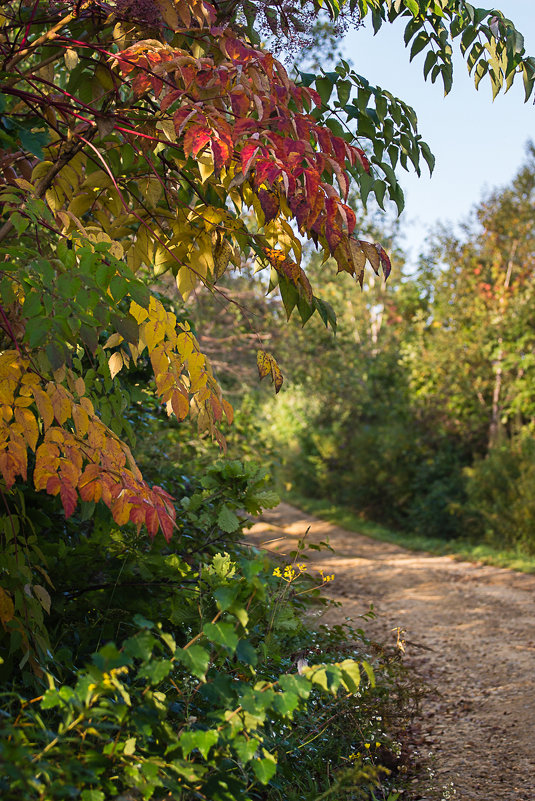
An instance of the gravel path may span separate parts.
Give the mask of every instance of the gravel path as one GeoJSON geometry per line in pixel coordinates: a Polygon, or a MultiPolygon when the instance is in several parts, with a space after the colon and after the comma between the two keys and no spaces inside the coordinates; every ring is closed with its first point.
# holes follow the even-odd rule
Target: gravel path
{"type": "Polygon", "coordinates": [[[394,545],[382,543],[319,520],[284,503],[254,524],[249,537],[257,544],[284,553],[295,547],[295,542],[310,526],[309,543],[328,539],[335,552],[313,552],[316,564],[337,577],[329,587],[331,597],[343,602],[343,606],[328,613],[328,622],[359,617],[373,603],[379,618],[365,625],[368,635],[389,642],[398,626],[405,632],[407,660],[432,689],[422,703],[422,719],[413,724],[413,738],[422,755],[433,754],[428,769],[416,780],[411,800],[434,801],[438,798],[460,801],[535,801],[535,577],[507,570],[409,551],[394,545]]]}

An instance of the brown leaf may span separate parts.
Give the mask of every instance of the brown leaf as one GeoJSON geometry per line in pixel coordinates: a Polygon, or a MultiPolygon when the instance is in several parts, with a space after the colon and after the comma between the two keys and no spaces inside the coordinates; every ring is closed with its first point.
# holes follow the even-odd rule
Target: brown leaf
{"type": "Polygon", "coordinates": [[[0,586],[0,620],[4,625],[13,619],[14,615],[14,605],[10,595],[4,590],[0,586]]]}
{"type": "Polygon", "coordinates": [[[365,241],[359,240],[359,244],[364,252],[366,257],[373,269],[378,276],[381,263],[379,254],[375,245],[371,243],[365,241]]]}

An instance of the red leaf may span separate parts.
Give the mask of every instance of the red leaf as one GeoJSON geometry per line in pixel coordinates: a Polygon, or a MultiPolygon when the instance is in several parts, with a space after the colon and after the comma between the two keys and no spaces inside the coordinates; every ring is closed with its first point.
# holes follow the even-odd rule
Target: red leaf
{"type": "Polygon", "coordinates": [[[250,101],[242,87],[238,87],[231,92],[229,96],[233,112],[238,118],[243,117],[249,112],[250,105],[250,101]]]}
{"type": "Polygon", "coordinates": [[[331,139],[335,154],[337,160],[341,166],[344,166],[346,159],[347,155],[346,148],[346,144],[344,140],[336,136],[332,136],[331,139]]]}
{"type": "Polygon", "coordinates": [[[351,233],[353,232],[356,226],[356,216],[354,211],[350,207],[345,204],[341,204],[345,213],[347,224],[348,232],[351,233]]]}
{"type": "Polygon", "coordinates": [[[391,262],[389,257],[384,249],[381,245],[377,244],[376,248],[378,252],[382,267],[385,280],[389,277],[391,270],[391,262]]]}
{"type": "Polygon", "coordinates": [[[238,119],[233,128],[235,141],[246,133],[248,134],[258,129],[259,126],[258,121],[250,118],[246,118],[242,119],[238,119]]]}
{"type": "Polygon", "coordinates": [[[152,538],[157,534],[159,526],[158,513],[155,507],[148,507],[145,514],[145,524],[147,528],[149,534],[152,538]]]}
{"type": "Polygon", "coordinates": [[[167,542],[170,541],[173,533],[175,522],[175,518],[162,508],[157,509],[158,520],[164,536],[167,542]]]}
{"type": "Polygon", "coordinates": [[[325,225],[325,237],[326,237],[330,252],[333,254],[337,247],[340,243],[342,239],[342,232],[336,224],[330,220],[328,220],[325,225]]]}
{"type": "Polygon", "coordinates": [[[144,72],[138,72],[135,76],[132,83],[133,92],[135,97],[138,98],[151,88],[151,77],[144,72]]]}
{"type": "Polygon", "coordinates": [[[214,168],[218,171],[224,166],[225,166],[230,162],[231,154],[231,149],[227,143],[220,139],[212,139],[211,146],[214,159],[214,168]]]}
{"type": "MultiPolygon", "coordinates": [[[[160,105],[162,112],[165,112],[174,102],[180,98],[183,93],[182,90],[175,90],[167,93],[162,100],[160,105]]],[[[181,109],[182,112],[186,109],[181,109]]]]}
{"type": "Polygon", "coordinates": [[[333,153],[333,148],[331,143],[332,137],[331,132],[327,129],[320,126],[316,126],[315,130],[319,145],[320,145],[321,149],[325,154],[330,155],[333,153]]]}
{"type": "Polygon", "coordinates": [[[316,195],[318,191],[320,180],[320,176],[315,170],[307,169],[304,172],[306,192],[307,194],[307,200],[312,207],[316,195]]]}
{"type": "Polygon", "coordinates": [[[255,142],[247,142],[243,147],[240,154],[241,162],[241,167],[243,175],[246,176],[250,168],[252,162],[258,152],[259,148],[255,142]]]}
{"type": "Polygon", "coordinates": [[[315,90],[311,88],[307,88],[306,91],[315,105],[320,109],[322,105],[322,101],[320,96],[319,93],[315,90]]]}
{"type": "Polygon", "coordinates": [[[184,152],[187,157],[191,153],[195,159],[196,158],[200,150],[210,141],[212,134],[211,130],[206,126],[199,124],[190,126],[184,136],[184,152]]]}

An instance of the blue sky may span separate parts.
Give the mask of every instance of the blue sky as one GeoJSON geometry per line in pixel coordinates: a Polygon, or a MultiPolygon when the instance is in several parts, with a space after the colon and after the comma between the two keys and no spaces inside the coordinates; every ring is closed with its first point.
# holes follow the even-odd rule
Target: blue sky
{"type": "MultiPolygon", "coordinates": [[[[425,165],[420,179],[414,174],[400,170],[399,177],[405,192],[406,207],[402,217],[405,247],[411,263],[415,263],[419,252],[425,247],[425,240],[437,220],[453,227],[469,215],[471,209],[489,190],[508,183],[522,163],[527,140],[535,137],[535,107],[531,101],[525,104],[521,75],[506,95],[500,94],[493,103],[489,82],[484,78],[477,92],[461,56],[457,51],[454,69],[454,84],[451,93],[445,99],[440,79],[434,85],[424,81],[422,71],[425,53],[419,55],[409,64],[409,50],[403,44],[404,23],[383,26],[375,37],[369,21],[365,27],[347,34],[345,52],[355,69],[374,83],[390,91],[413,106],[418,116],[420,132],[436,156],[436,166],[431,180],[425,165]]],[[[528,55],[535,55],[535,3],[531,0],[498,0],[495,6],[511,19],[524,36],[528,55]]],[[[492,8],[492,4],[482,2],[482,6],[492,8]]]]}

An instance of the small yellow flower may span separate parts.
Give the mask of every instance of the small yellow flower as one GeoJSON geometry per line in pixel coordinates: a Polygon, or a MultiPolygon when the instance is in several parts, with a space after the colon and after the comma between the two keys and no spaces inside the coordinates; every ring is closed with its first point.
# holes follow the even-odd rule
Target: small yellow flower
{"type": "Polygon", "coordinates": [[[271,575],[278,577],[282,577],[281,571],[279,567],[277,567],[273,570],[273,574],[271,575]]]}

